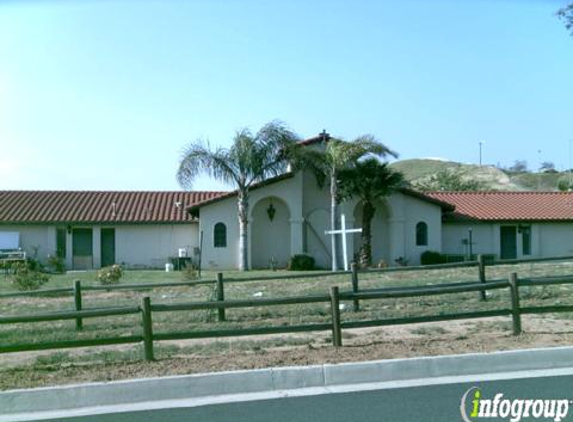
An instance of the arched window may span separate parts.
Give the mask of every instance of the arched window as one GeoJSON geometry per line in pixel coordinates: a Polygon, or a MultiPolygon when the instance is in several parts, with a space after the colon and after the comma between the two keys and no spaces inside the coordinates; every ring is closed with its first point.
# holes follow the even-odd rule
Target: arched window
{"type": "Polygon", "coordinates": [[[226,225],[220,222],[215,224],[214,229],[214,247],[226,247],[227,245],[227,240],[226,225]]]}
{"type": "Polygon", "coordinates": [[[424,222],[418,222],[416,226],[416,245],[419,246],[427,246],[428,244],[428,228],[426,223],[424,222]]]}

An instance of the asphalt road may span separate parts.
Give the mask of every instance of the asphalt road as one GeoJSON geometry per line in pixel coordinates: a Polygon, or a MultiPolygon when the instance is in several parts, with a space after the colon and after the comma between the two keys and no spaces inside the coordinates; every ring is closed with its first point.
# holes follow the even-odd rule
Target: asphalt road
{"type": "MultiPolygon", "coordinates": [[[[493,399],[496,394],[503,393],[506,399],[573,399],[573,376],[551,377],[440,385],[331,394],[212,405],[197,407],[131,412],[112,415],[100,415],[59,419],[68,422],[164,422],[204,421],[215,422],[223,421],[236,422],[317,422],[324,421],[341,422],[366,421],[415,422],[448,422],[461,421],[460,404],[465,391],[475,386],[480,388],[483,398],[493,399]]],[[[509,417],[504,419],[500,418],[473,418],[472,421],[510,421],[509,417]]],[[[563,421],[573,421],[573,403],[567,417],[563,421]]],[[[524,421],[542,420],[547,421],[555,418],[537,419],[531,417],[520,419],[524,421]]]]}

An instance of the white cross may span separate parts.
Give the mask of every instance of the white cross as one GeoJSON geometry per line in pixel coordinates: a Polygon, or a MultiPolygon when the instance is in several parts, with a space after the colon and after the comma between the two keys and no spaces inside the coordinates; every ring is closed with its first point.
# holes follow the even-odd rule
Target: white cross
{"type": "MultiPolygon", "coordinates": [[[[347,243],[346,236],[349,233],[357,233],[362,232],[362,228],[350,229],[346,229],[345,214],[341,214],[341,230],[335,230],[325,231],[325,235],[326,234],[333,236],[340,234],[342,235],[342,242],[344,265],[344,271],[348,271],[347,243]]],[[[333,256],[337,252],[333,250],[332,252],[333,256]]]]}

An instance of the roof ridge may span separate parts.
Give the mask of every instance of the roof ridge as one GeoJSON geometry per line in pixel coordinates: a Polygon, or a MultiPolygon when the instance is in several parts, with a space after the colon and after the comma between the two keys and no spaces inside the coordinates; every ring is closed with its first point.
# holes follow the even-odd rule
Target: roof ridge
{"type": "Polygon", "coordinates": [[[155,223],[160,222],[181,223],[194,220],[186,211],[187,207],[207,199],[211,199],[225,195],[226,191],[47,191],[18,190],[0,191],[0,222],[13,224],[26,222],[35,224],[56,222],[61,223],[103,222],[108,223],[155,223]]]}

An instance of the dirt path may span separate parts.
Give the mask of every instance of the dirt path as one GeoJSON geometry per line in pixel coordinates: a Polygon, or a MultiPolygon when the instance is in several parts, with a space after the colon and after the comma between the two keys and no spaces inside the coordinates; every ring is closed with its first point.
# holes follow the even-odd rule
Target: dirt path
{"type": "MultiPolygon", "coordinates": [[[[27,353],[11,354],[0,356],[0,390],[94,381],[104,381],[134,378],[280,366],[303,365],[466,353],[573,345],[573,321],[532,316],[524,319],[524,334],[517,337],[511,335],[508,318],[492,318],[479,321],[464,321],[411,325],[372,329],[346,330],[343,335],[344,347],[337,349],[331,346],[328,333],[309,336],[289,336],[291,341],[296,338],[299,344],[274,347],[256,346],[271,338],[287,338],[287,336],[261,336],[249,339],[253,346],[247,350],[234,347],[236,339],[219,340],[219,344],[226,341],[229,346],[215,350],[208,348],[212,340],[168,342],[161,343],[180,347],[182,352],[154,362],[131,360],[121,362],[91,361],[82,364],[81,354],[94,353],[94,349],[79,349],[68,351],[71,362],[62,361],[52,364],[38,364],[36,358],[58,352],[27,353]],[[192,354],[184,350],[190,346],[194,346],[192,354]]],[[[131,346],[101,348],[108,351],[129,350],[131,346]]],[[[137,352],[142,346],[136,346],[137,352]]]]}

